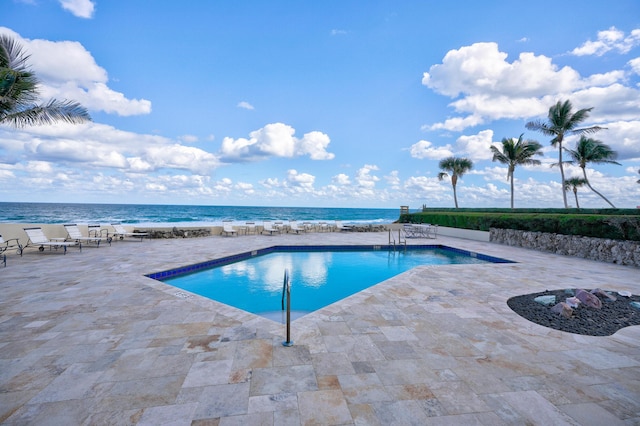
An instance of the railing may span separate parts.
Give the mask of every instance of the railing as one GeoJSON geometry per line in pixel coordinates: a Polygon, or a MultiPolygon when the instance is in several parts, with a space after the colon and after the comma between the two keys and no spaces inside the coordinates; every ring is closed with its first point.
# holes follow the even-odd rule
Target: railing
{"type": "Polygon", "coordinates": [[[404,246],[405,252],[407,247],[406,234],[404,240],[402,238],[402,234],[403,230],[402,229],[398,229],[398,241],[396,242],[395,236],[392,231],[391,228],[388,232],[389,238],[389,247],[393,246],[393,250],[396,251],[396,245],[404,246]]]}
{"type": "Polygon", "coordinates": [[[285,269],[284,275],[282,297],[282,310],[285,311],[285,297],[286,299],[286,341],[282,342],[283,346],[292,346],[293,342],[290,337],[290,330],[291,318],[290,314],[291,310],[291,288],[289,278],[289,274],[288,269],[285,269]]]}

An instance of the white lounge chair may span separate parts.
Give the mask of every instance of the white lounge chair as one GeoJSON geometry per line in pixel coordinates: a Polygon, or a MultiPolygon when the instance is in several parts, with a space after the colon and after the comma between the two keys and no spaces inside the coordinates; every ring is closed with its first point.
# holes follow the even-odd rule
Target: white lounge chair
{"type": "Polygon", "coordinates": [[[278,229],[276,229],[270,221],[267,221],[263,222],[263,229],[261,233],[269,233],[269,235],[273,235],[275,233],[280,233],[278,229]]]}
{"type": "Polygon", "coordinates": [[[338,231],[352,231],[353,229],[353,227],[349,225],[343,225],[342,221],[336,220],[335,223],[335,229],[338,231]]]}
{"type": "Polygon", "coordinates": [[[255,236],[256,232],[256,226],[255,222],[245,222],[245,229],[246,235],[254,234],[255,236]]]}
{"type": "Polygon", "coordinates": [[[29,246],[37,246],[40,252],[44,251],[44,247],[48,245],[49,249],[53,248],[57,249],[62,247],[65,255],[68,247],[73,246],[79,246],[80,250],[82,249],[81,243],[73,241],[64,241],[64,238],[56,238],[48,239],[40,227],[32,227],[30,228],[23,228],[28,237],[27,244],[23,247],[22,251],[29,246]]]}
{"type": "Polygon", "coordinates": [[[124,226],[118,223],[112,223],[111,225],[115,231],[114,236],[122,241],[125,237],[141,238],[141,242],[145,236],[148,236],[148,233],[136,232],[128,232],[124,227],[124,226]]]}
{"type": "Polygon", "coordinates": [[[102,238],[96,237],[87,237],[83,236],[80,230],[76,224],[65,224],[64,227],[67,232],[68,236],[65,240],[68,241],[75,241],[79,243],[84,242],[88,244],[96,244],[96,247],[99,247],[102,238]]]}
{"type": "Polygon", "coordinates": [[[233,236],[234,235],[238,235],[236,230],[233,229],[232,221],[226,220],[224,221],[223,222],[223,229],[221,233],[221,235],[229,235],[233,236]]]}
{"type": "Polygon", "coordinates": [[[22,246],[17,238],[9,239],[5,240],[0,234],[0,256],[2,256],[2,262],[6,268],[6,252],[10,250],[16,250],[16,252],[22,256],[22,246]]]}
{"type": "Polygon", "coordinates": [[[288,232],[293,232],[297,234],[299,234],[302,232],[306,232],[305,228],[303,227],[299,227],[297,223],[297,221],[290,221],[288,232]]]}

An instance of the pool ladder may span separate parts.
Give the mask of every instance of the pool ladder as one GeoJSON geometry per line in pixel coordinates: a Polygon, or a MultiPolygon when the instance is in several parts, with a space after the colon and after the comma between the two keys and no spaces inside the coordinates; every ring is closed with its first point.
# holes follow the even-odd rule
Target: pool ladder
{"type": "Polygon", "coordinates": [[[395,236],[392,230],[390,228],[388,232],[389,238],[389,247],[393,246],[394,253],[396,250],[396,246],[404,246],[404,250],[406,251],[407,246],[406,235],[404,239],[402,237],[403,230],[402,229],[398,229],[398,241],[396,242],[395,236]]]}
{"type": "Polygon", "coordinates": [[[282,342],[283,346],[292,346],[293,342],[290,337],[290,330],[291,318],[290,314],[291,310],[291,302],[290,298],[291,294],[291,289],[289,277],[289,273],[288,269],[285,269],[284,275],[282,295],[282,310],[285,311],[285,297],[286,299],[286,341],[282,342]]]}

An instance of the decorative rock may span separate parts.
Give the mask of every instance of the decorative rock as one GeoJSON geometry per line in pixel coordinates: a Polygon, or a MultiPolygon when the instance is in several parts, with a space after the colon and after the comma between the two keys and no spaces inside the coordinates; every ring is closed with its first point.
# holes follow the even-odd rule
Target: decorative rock
{"type": "Polygon", "coordinates": [[[615,296],[599,288],[598,288],[591,290],[591,293],[597,296],[606,298],[607,300],[612,301],[616,301],[617,299],[615,296]]]}
{"type": "Polygon", "coordinates": [[[601,309],[602,303],[598,297],[582,289],[577,289],[575,297],[579,299],[585,306],[597,309],[601,309]]]}
{"type": "Polygon", "coordinates": [[[634,302],[630,302],[630,306],[636,309],[640,310],[640,302],[632,301],[634,302]]]}
{"type": "Polygon", "coordinates": [[[570,318],[573,314],[573,310],[568,304],[564,302],[560,302],[551,308],[551,311],[560,315],[566,318],[570,318]]]}
{"type": "Polygon", "coordinates": [[[581,303],[579,299],[578,298],[574,296],[575,297],[567,298],[566,300],[567,306],[568,304],[571,308],[575,308],[579,307],[580,303],[581,303]]]}
{"type": "Polygon", "coordinates": [[[553,295],[547,295],[545,296],[539,296],[534,299],[534,301],[541,304],[545,306],[548,306],[556,303],[556,297],[553,295]]]}

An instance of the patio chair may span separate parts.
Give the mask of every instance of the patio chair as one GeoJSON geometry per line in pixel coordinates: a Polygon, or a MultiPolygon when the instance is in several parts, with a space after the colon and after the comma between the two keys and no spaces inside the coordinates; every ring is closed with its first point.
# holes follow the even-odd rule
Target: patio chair
{"type": "Polygon", "coordinates": [[[229,235],[233,236],[234,235],[238,235],[236,230],[233,229],[232,221],[228,220],[224,220],[226,221],[223,221],[223,231],[222,229],[221,235],[229,235]]]}
{"type": "Polygon", "coordinates": [[[317,228],[319,232],[329,232],[331,231],[331,227],[327,222],[321,221],[320,223],[319,221],[317,228]]]}
{"type": "Polygon", "coordinates": [[[0,234],[0,254],[2,257],[2,262],[6,268],[6,253],[7,251],[15,249],[17,253],[19,253],[22,257],[22,246],[20,243],[18,238],[14,238],[5,240],[3,238],[0,234]]]}
{"type": "Polygon", "coordinates": [[[76,224],[65,224],[64,227],[68,235],[65,241],[75,241],[79,243],[84,242],[88,244],[96,244],[96,247],[99,247],[102,238],[91,237],[87,237],[83,236],[80,230],[76,224]]]}
{"type": "Polygon", "coordinates": [[[254,234],[255,236],[256,232],[256,226],[255,222],[245,222],[246,235],[254,234]]]}
{"type": "Polygon", "coordinates": [[[91,237],[98,238],[106,241],[110,246],[113,238],[109,235],[109,231],[107,229],[103,229],[100,224],[88,224],[88,236],[91,237]]]}
{"type": "Polygon", "coordinates": [[[144,237],[149,235],[148,233],[138,232],[128,232],[124,227],[124,226],[118,223],[112,223],[111,225],[115,231],[114,236],[121,240],[122,240],[126,237],[131,237],[138,238],[142,241],[144,237]]]}
{"type": "Polygon", "coordinates": [[[61,247],[66,255],[67,247],[78,246],[81,252],[82,247],[81,243],[73,241],[64,241],[66,238],[56,238],[48,239],[40,227],[32,227],[30,228],[23,228],[28,237],[27,244],[22,249],[22,251],[29,246],[37,246],[39,251],[43,252],[45,246],[57,249],[61,247]]]}
{"type": "Polygon", "coordinates": [[[261,233],[265,234],[264,233],[266,232],[270,234],[268,235],[272,235],[275,233],[280,233],[280,231],[273,226],[272,222],[268,221],[264,221],[266,222],[263,222],[263,229],[261,233]]]}
{"type": "Polygon", "coordinates": [[[427,229],[427,238],[437,239],[438,226],[437,224],[435,225],[429,225],[427,229]]]}
{"type": "Polygon", "coordinates": [[[297,221],[290,221],[288,232],[293,232],[297,234],[299,234],[302,232],[306,232],[305,228],[303,227],[299,227],[297,223],[297,221]]]}
{"type": "Polygon", "coordinates": [[[341,222],[343,221],[336,220],[335,223],[335,229],[338,231],[352,231],[353,229],[353,227],[349,225],[345,225],[341,222]]]}

